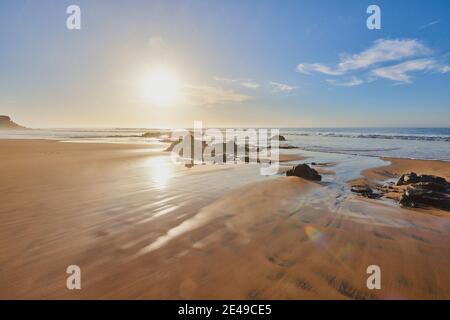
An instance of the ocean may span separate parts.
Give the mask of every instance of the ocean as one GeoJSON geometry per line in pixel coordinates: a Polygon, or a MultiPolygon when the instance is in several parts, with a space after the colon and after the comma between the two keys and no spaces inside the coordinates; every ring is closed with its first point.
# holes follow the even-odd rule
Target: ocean
{"type": "Polygon", "coordinates": [[[450,128],[335,128],[315,128],[303,129],[288,129],[280,130],[291,144],[310,151],[329,152],[360,155],[373,156],[398,157],[403,158],[420,159],[443,160],[450,161],[450,128]]]}
{"type": "MultiPolygon", "coordinates": [[[[298,147],[303,150],[319,152],[373,156],[398,157],[403,158],[441,160],[450,161],[450,128],[283,128],[279,132],[286,137],[287,141],[281,144],[298,147]]],[[[126,129],[110,128],[112,129],[39,129],[24,131],[0,131],[0,139],[47,139],[76,142],[129,143],[144,143],[156,148],[163,148],[167,145],[154,138],[144,138],[140,136],[145,132],[160,130],[142,128],[136,129],[132,128],[126,129]]]]}

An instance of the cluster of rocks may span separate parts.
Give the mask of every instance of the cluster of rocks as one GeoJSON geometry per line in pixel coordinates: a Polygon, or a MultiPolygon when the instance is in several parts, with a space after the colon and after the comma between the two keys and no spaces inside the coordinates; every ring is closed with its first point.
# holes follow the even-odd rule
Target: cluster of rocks
{"type": "Polygon", "coordinates": [[[431,175],[418,175],[413,172],[402,175],[396,184],[398,186],[408,186],[399,201],[402,206],[409,207],[431,206],[446,210],[450,210],[450,184],[444,178],[431,175]]]}
{"type": "Polygon", "coordinates": [[[286,176],[294,176],[314,181],[321,181],[322,178],[320,174],[314,169],[310,167],[306,164],[300,164],[295,166],[291,169],[286,172],[286,176]]]}
{"type": "MultiPolygon", "coordinates": [[[[261,151],[259,147],[255,148],[246,143],[244,146],[239,146],[236,142],[231,140],[225,143],[215,143],[209,145],[206,141],[195,139],[192,135],[188,137],[191,139],[190,144],[191,151],[187,153],[188,157],[186,158],[194,159],[195,152],[194,151],[196,142],[201,146],[202,150],[201,154],[202,160],[204,157],[204,153],[206,148],[210,146],[215,148],[211,152],[210,156],[215,159],[217,150],[217,157],[222,157],[222,162],[225,163],[228,161],[237,159],[239,155],[243,154],[243,161],[247,163],[254,161],[260,163],[260,158],[252,159],[250,157],[250,152],[253,147],[257,154],[261,151]]],[[[186,156],[184,152],[184,146],[185,140],[180,138],[178,141],[171,141],[169,146],[163,151],[168,152],[172,152],[175,147],[179,145],[178,150],[178,155],[181,157],[186,156]]]]}
{"type": "MultiPolygon", "coordinates": [[[[260,160],[258,156],[256,159],[250,159],[250,151],[253,150],[257,153],[260,153],[264,149],[270,150],[272,148],[271,144],[263,148],[250,146],[247,142],[244,146],[237,145],[235,141],[231,140],[225,143],[208,145],[204,140],[199,142],[202,146],[202,154],[207,146],[215,147],[210,156],[214,158],[216,155],[216,150],[222,150],[222,152],[218,152],[218,156],[222,156],[224,164],[228,159],[227,155],[231,159],[236,160],[238,156],[238,150],[245,155],[242,159],[246,162],[255,161],[259,164],[260,160]],[[219,146],[222,145],[222,148],[219,146]]],[[[169,146],[163,151],[168,152],[172,152],[177,145],[184,144],[184,139],[174,140],[169,139],[160,139],[161,142],[169,143],[169,146]]],[[[141,137],[148,138],[154,138],[161,137],[162,133],[150,131],[141,135],[141,137]]],[[[197,141],[192,133],[188,136],[191,140],[191,159],[194,155],[194,141],[197,141]]],[[[281,135],[274,135],[271,140],[286,141],[285,137],[281,135]]],[[[278,147],[280,149],[293,149],[299,147],[288,145],[283,145],[278,147]]],[[[183,149],[184,145],[180,145],[178,149],[179,156],[183,156],[184,152],[183,149]]]]}
{"type": "MultiPolygon", "coordinates": [[[[190,136],[191,142],[190,141],[191,153],[190,152],[192,158],[194,154],[195,143],[198,142],[202,147],[202,152],[208,146],[206,142],[205,141],[201,141],[197,139],[193,139],[195,138],[192,136],[190,136]]],[[[175,147],[176,146],[181,143],[183,143],[183,139],[180,138],[178,141],[172,141],[171,143],[164,151],[168,152],[172,152],[175,147]]],[[[183,154],[183,145],[181,145],[179,151],[179,155],[182,156],[183,154]]]]}
{"type": "Polygon", "coordinates": [[[400,194],[398,200],[400,205],[404,207],[410,207],[412,208],[429,206],[445,210],[450,210],[450,184],[445,178],[432,175],[419,175],[413,172],[409,172],[402,175],[395,184],[393,183],[389,185],[382,187],[376,192],[367,186],[352,186],[351,191],[365,197],[374,199],[379,198],[388,193],[400,194]]]}

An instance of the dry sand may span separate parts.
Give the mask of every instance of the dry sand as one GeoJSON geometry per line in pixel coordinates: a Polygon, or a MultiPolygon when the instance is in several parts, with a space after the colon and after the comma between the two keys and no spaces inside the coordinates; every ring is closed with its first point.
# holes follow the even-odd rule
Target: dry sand
{"type": "MultiPolygon", "coordinates": [[[[45,141],[0,141],[0,299],[40,298],[75,299],[83,298],[168,299],[395,299],[450,299],[450,220],[448,214],[433,215],[351,195],[337,196],[323,183],[312,183],[296,177],[259,178],[253,166],[200,166],[190,169],[172,164],[168,156],[148,149],[144,146],[61,143],[45,141]],[[80,265],[82,272],[82,290],[66,290],[66,267],[73,264],[80,265]],[[366,286],[366,267],[373,264],[380,265],[382,274],[382,290],[368,290],[366,286]]],[[[365,172],[367,178],[376,179],[413,170],[419,173],[434,173],[448,177],[450,167],[447,163],[400,160],[387,167],[365,172]]]]}

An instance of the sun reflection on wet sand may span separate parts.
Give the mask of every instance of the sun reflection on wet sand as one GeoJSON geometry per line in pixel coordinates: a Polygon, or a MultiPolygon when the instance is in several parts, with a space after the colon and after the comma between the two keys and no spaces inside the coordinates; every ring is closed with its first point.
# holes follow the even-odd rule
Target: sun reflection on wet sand
{"type": "Polygon", "coordinates": [[[170,179],[173,175],[173,168],[171,163],[166,156],[159,156],[157,157],[153,157],[148,160],[148,165],[150,169],[150,173],[149,173],[152,184],[152,186],[158,189],[163,190],[167,188],[170,179]]]}

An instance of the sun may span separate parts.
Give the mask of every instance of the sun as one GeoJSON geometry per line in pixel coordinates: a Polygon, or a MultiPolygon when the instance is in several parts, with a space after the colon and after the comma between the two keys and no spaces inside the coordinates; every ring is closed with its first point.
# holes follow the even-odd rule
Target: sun
{"type": "Polygon", "coordinates": [[[176,73],[168,68],[159,67],[149,71],[143,78],[140,85],[141,95],[146,102],[156,106],[169,106],[174,105],[178,102],[180,87],[180,83],[176,73]]]}

